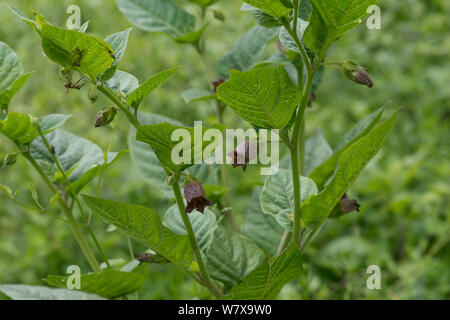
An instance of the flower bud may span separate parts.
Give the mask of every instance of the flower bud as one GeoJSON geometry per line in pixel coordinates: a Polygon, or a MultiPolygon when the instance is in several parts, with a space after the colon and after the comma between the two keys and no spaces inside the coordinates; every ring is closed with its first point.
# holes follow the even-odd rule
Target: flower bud
{"type": "Polygon", "coordinates": [[[91,102],[91,103],[95,103],[98,99],[99,96],[98,91],[96,87],[91,87],[88,92],[88,97],[91,102]]]}
{"type": "Polygon", "coordinates": [[[138,256],[137,260],[141,263],[160,264],[164,264],[168,263],[168,260],[160,255],[158,254],[147,253],[143,253],[138,256]]]}
{"type": "Polygon", "coordinates": [[[6,168],[7,166],[11,166],[15,164],[17,161],[17,153],[10,153],[6,155],[3,160],[3,168],[6,168]]]}
{"type": "Polygon", "coordinates": [[[97,115],[95,121],[95,127],[101,127],[109,125],[115,118],[117,114],[118,110],[116,107],[104,107],[97,115]]]}
{"type": "Polygon", "coordinates": [[[224,22],[226,19],[225,15],[220,11],[218,10],[213,10],[214,18],[220,21],[224,22]]]}
{"type": "Polygon", "coordinates": [[[184,188],[184,193],[187,203],[185,211],[187,213],[191,213],[194,209],[204,214],[205,207],[213,205],[213,203],[206,198],[205,192],[201,184],[196,181],[191,182],[187,182],[184,188]]]}
{"type": "Polygon", "coordinates": [[[359,66],[351,61],[347,61],[340,64],[341,68],[344,73],[348,79],[359,84],[365,85],[372,89],[373,86],[373,82],[368,74],[363,67],[359,66]]]}
{"type": "Polygon", "coordinates": [[[232,164],[234,169],[240,165],[245,173],[247,166],[249,162],[257,157],[257,152],[258,148],[257,144],[249,142],[250,141],[244,141],[246,142],[242,143],[236,147],[236,149],[229,153],[228,154],[233,160],[232,164]]]}

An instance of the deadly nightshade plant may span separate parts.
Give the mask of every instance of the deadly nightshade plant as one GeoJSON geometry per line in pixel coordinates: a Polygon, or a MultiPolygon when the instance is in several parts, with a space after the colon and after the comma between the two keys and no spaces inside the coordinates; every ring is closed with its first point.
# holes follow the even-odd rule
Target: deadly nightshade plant
{"type": "MultiPolygon", "coordinates": [[[[117,68],[125,51],[130,29],[111,35],[104,40],[85,34],[85,30],[66,30],[52,25],[37,13],[32,20],[14,9],[15,13],[33,28],[41,38],[43,50],[47,58],[61,66],[70,77],[78,73],[90,87],[89,94],[93,103],[97,100],[97,92],[107,97],[132,125],[130,148],[143,152],[133,160],[156,163],[171,187],[170,197],[175,198],[176,204],[169,208],[162,219],[158,213],[147,207],[83,195],[86,205],[107,222],[149,247],[152,251],[138,257],[139,263],[172,263],[209,290],[213,297],[227,299],[275,299],[284,285],[302,274],[302,253],[326,220],[359,209],[359,203],[347,197],[347,192],[369,162],[383,146],[396,121],[397,112],[382,121],[382,108],[363,119],[345,135],[333,151],[322,135],[306,140],[305,130],[308,101],[320,82],[324,67],[331,64],[325,59],[330,46],[366,17],[366,9],[377,0],[343,0],[339,2],[323,0],[246,0],[241,10],[252,12],[259,25],[246,32],[219,61],[214,76],[208,63],[210,90],[190,89],[182,94],[187,102],[215,99],[218,123],[224,123],[223,112],[227,107],[254,127],[279,130],[281,139],[290,152],[287,165],[275,175],[267,177],[262,188],[255,189],[241,233],[235,232],[222,222],[223,210],[209,201],[199,179],[190,178],[201,173],[201,168],[172,162],[171,153],[176,144],[171,138],[174,131],[182,128],[194,135],[194,129],[184,127],[179,121],[139,111],[144,98],[170,78],[177,68],[161,71],[142,84],[132,75],[117,68]],[[281,50],[265,61],[259,61],[269,42],[278,35],[281,50]],[[182,178],[186,178],[183,198],[181,190],[182,178]]],[[[64,123],[66,116],[52,115],[40,120],[7,110],[10,99],[25,80],[20,67],[16,67],[8,82],[0,78],[0,95],[8,98],[2,108],[4,120],[0,121],[0,131],[16,145],[19,151],[37,171],[53,194],[51,204],[58,202],[66,216],[63,220],[69,223],[94,273],[82,275],[82,294],[113,299],[137,290],[143,281],[132,262],[120,271],[113,269],[89,225],[76,222],[71,209],[75,203],[85,223],[84,210],[78,195],[84,186],[121,155],[102,154],[93,160],[90,153],[84,161],[69,164],[62,160],[64,144],[76,141],[98,151],[98,146],[56,128],[64,123]],[[109,269],[101,271],[95,256],[84,238],[81,225],[87,228],[109,269]]],[[[165,33],[177,42],[192,44],[202,57],[206,59],[204,33],[208,25],[203,22],[196,30],[194,17],[170,0],[117,0],[118,7],[133,24],[145,30],[165,33]]],[[[350,72],[352,81],[370,86],[372,82],[367,72],[355,64],[350,72]]],[[[201,17],[211,10],[215,17],[223,17],[210,7],[216,0],[190,0],[201,7],[201,17]]],[[[64,287],[67,277],[51,275],[45,281],[53,287],[64,287]]],[[[0,290],[13,298],[17,290],[15,286],[0,286],[0,290]]],[[[30,296],[38,292],[53,295],[49,288],[27,288],[30,296]]],[[[95,123],[106,124],[114,117],[104,116],[102,110],[95,123]]],[[[0,43],[0,54],[10,57],[12,50],[0,43]]],[[[11,190],[1,187],[11,199],[22,205],[11,190]]],[[[246,161],[247,149],[244,144],[243,156],[246,161]]],[[[197,151],[192,144],[192,160],[197,151]]],[[[14,57],[8,63],[19,65],[14,57]]],[[[75,294],[70,291],[63,291],[67,296],[75,294]]],[[[37,210],[46,211],[40,203],[37,210]]],[[[226,183],[223,173],[221,184],[226,183]]]]}

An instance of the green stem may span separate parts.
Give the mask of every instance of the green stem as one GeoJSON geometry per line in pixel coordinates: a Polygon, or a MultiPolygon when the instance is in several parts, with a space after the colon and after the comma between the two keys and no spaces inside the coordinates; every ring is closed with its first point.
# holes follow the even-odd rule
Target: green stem
{"type": "Polygon", "coordinates": [[[281,254],[286,248],[291,240],[292,234],[293,233],[285,229],[285,231],[282,238],[279,246],[277,250],[277,256],[281,255],[281,254]]]}
{"type": "Polygon", "coordinates": [[[192,226],[187,213],[185,211],[185,207],[183,199],[179,185],[179,177],[176,177],[173,182],[172,185],[179,211],[185,227],[188,234],[189,239],[197,261],[202,279],[204,282],[204,284],[216,298],[220,298],[222,295],[221,291],[218,289],[214,282],[211,278],[208,273],[199,248],[192,226]]]}
{"type": "MultiPolygon", "coordinates": [[[[58,201],[67,219],[72,222],[70,225],[72,231],[83,253],[94,272],[98,273],[101,271],[100,266],[98,262],[88,244],[81,230],[76,223],[71,211],[61,197],[59,197],[58,201]]],[[[50,189],[54,195],[59,193],[45,173],[43,171],[39,165],[29,153],[30,152],[23,152],[22,150],[22,154],[27,160],[35,169],[50,189]]]]}
{"type": "Polygon", "coordinates": [[[126,116],[131,124],[136,128],[137,128],[141,125],[140,124],[136,116],[131,113],[128,108],[116,95],[110,88],[105,87],[102,85],[96,85],[97,89],[101,92],[113,102],[126,116]]]}
{"type": "MultiPolygon", "coordinates": [[[[75,202],[78,208],[83,219],[86,221],[86,215],[77,195],[74,191],[71,183],[65,172],[57,155],[53,152],[52,148],[49,143],[39,126],[36,127],[36,128],[43,142],[51,156],[69,189],[72,198],[75,202]]],[[[88,223],[86,226],[91,237],[94,242],[96,247],[103,259],[108,268],[112,268],[106,255],[95,234],[93,231],[91,226],[88,223]]]]}

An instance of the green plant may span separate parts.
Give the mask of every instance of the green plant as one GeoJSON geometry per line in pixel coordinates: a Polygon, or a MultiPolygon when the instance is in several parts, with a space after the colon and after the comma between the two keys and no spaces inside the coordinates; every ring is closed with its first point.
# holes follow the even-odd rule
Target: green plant
{"type": "MultiPolygon", "coordinates": [[[[268,177],[251,200],[252,219],[258,220],[258,225],[246,224],[241,234],[232,214],[226,165],[220,165],[220,180],[211,173],[202,174],[203,166],[192,166],[193,162],[178,164],[170,157],[176,144],[172,138],[176,129],[185,129],[194,137],[195,129],[183,127],[178,121],[139,111],[144,98],[174,75],[178,68],[162,71],[141,84],[133,75],[118,69],[119,62],[124,54],[130,29],[114,34],[104,40],[85,34],[83,30],[66,30],[52,25],[36,12],[34,21],[12,9],[35,30],[42,40],[43,51],[49,59],[60,66],[66,90],[79,90],[84,85],[90,85],[89,98],[95,103],[99,92],[108,98],[115,106],[102,109],[95,120],[96,127],[109,125],[120,111],[131,125],[130,147],[137,163],[151,163],[158,167],[151,172],[159,184],[166,179],[172,190],[164,190],[176,202],[161,219],[157,212],[146,207],[83,195],[83,200],[92,212],[150,248],[155,259],[149,261],[169,262],[180,268],[217,298],[246,299],[275,299],[282,287],[302,273],[302,252],[328,218],[336,218],[358,207],[355,201],[347,198],[346,193],[369,162],[381,148],[395,125],[397,112],[382,121],[382,109],[363,119],[345,135],[334,153],[322,135],[306,142],[305,127],[308,103],[320,82],[324,67],[333,64],[326,61],[326,54],[331,45],[366,17],[366,8],[376,0],[343,1],[340,5],[324,0],[305,1],[247,0],[242,9],[252,11],[260,25],[250,30],[219,60],[217,70],[212,71],[206,49],[205,33],[208,25],[204,20],[214,1],[192,1],[199,5],[202,19],[199,27],[195,29],[195,18],[171,1],[156,0],[144,2],[136,0],[117,0],[118,8],[140,28],[153,32],[163,32],[179,43],[192,45],[204,61],[210,89],[191,89],[182,93],[187,102],[213,100],[217,111],[215,129],[224,130],[224,113],[227,108],[258,129],[276,129],[291,155],[282,162],[289,163],[276,174],[268,177]],[[210,209],[199,206],[188,215],[180,186],[184,184],[187,206],[193,206],[191,198],[206,198],[215,194],[209,190],[204,191],[199,182],[215,178],[214,186],[218,189],[218,206],[210,209]],[[282,50],[263,62],[259,61],[264,48],[278,33],[282,50]],[[139,156],[136,150],[142,147],[142,143],[149,145],[139,156]],[[231,228],[222,222],[223,217],[229,222],[231,228]],[[264,260],[266,253],[275,256],[264,260]]],[[[34,205],[21,204],[7,187],[1,187],[11,199],[28,208],[47,213],[50,205],[58,203],[94,273],[82,275],[80,289],[108,298],[118,298],[136,290],[143,281],[137,272],[146,262],[137,267],[134,261],[120,271],[113,269],[90,225],[79,196],[82,189],[124,153],[103,153],[94,144],[58,129],[69,117],[61,115],[52,115],[40,120],[24,114],[9,112],[8,106],[12,97],[27,79],[28,75],[21,76],[18,59],[6,45],[2,44],[3,55],[13,58],[3,60],[13,67],[0,87],[1,97],[6,96],[0,130],[36,170],[47,185],[53,196],[48,206],[41,205],[36,195],[34,205]],[[85,226],[108,269],[102,270],[83,234],[85,226]],[[81,149],[82,158],[67,157],[66,150],[81,149]],[[118,284],[105,292],[103,284],[115,280],[118,284]],[[74,218],[72,209],[77,206],[82,222],[74,218]]],[[[352,81],[372,86],[372,81],[362,67],[350,62],[337,63],[352,81]]],[[[45,280],[52,286],[64,287],[67,277],[51,276],[45,280]]],[[[190,158],[194,159],[196,152],[194,144],[189,144],[190,158]]],[[[211,11],[216,18],[224,19],[218,11],[211,11]]],[[[203,153],[209,144],[204,142],[199,150],[203,153]]],[[[0,287],[7,295],[12,288],[0,287]]]]}

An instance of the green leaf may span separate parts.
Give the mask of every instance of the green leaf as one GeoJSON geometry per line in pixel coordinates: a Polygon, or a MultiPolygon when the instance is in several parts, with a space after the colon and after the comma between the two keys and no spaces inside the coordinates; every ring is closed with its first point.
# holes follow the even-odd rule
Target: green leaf
{"type": "Polygon", "coordinates": [[[317,228],[326,220],[341,198],[360,175],[369,162],[378,152],[384,144],[393,128],[396,122],[398,111],[396,111],[390,118],[382,122],[374,128],[365,136],[360,139],[347,148],[340,154],[337,168],[332,179],[322,192],[306,201],[302,207],[302,218],[305,224],[313,228],[317,228]]]}
{"type": "Polygon", "coordinates": [[[193,254],[188,237],[183,235],[178,235],[163,225],[160,217],[155,211],[145,207],[124,203],[96,198],[84,195],[83,197],[87,205],[93,212],[102,216],[105,221],[116,226],[127,234],[132,236],[153,250],[173,263],[184,268],[189,266],[193,260],[193,254]]]}
{"type": "Polygon", "coordinates": [[[213,278],[222,282],[228,288],[230,288],[261,264],[264,259],[264,255],[261,249],[254,243],[243,235],[239,234],[233,232],[223,225],[219,225],[214,234],[214,239],[206,255],[207,259],[206,263],[208,271],[213,278]]]}
{"type": "Polygon", "coordinates": [[[264,67],[245,72],[241,72],[232,70],[230,79],[218,87],[217,92],[218,97],[243,119],[256,126],[264,128],[275,128],[280,129],[285,127],[289,122],[299,102],[301,93],[290,79],[288,74],[282,66],[275,67],[264,67]]]}
{"type": "Polygon", "coordinates": [[[129,152],[126,150],[119,152],[108,152],[106,155],[106,164],[104,161],[96,165],[84,173],[81,178],[71,184],[72,188],[72,191],[76,194],[80,193],[84,187],[86,187],[95,177],[99,176],[116,162],[126,154],[129,152]]]}
{"type": "Polygon", "coordinates": [[[173,68],[171,69],[165,70],[154,75],[135,90],[128,95],[128,102],[130,106],[137,109],[145,97],[168,80],[179,68],[173,68]]]}
{"type": "Polygon", "coordinates": [[[42,286],[14,285],[0,285],[0,291],[9,297],[14,300],[102,300],[104,299],[94,294],[90,294],[88,293],[75,290],[63,289],[54,289],[42,286]]]}
{"type": "Polygon", "coordinates": [[[369,133],[375,126],[381,118],[384,109],[380,109],[375,112],[359,121],[342,139],[339,143],[340,148],[325,162],[313,170],[309,177],[315,181],[320,191],[326,183],[331,177],[335,171],[336,166],[337,166],[340,154],[343,152],[355,142],[369,133]]]}
{"type": "Polygon", "coordinates": [[[288,8],[282,4],[280,0],[245,0],[247,3],[255,7],[260,9],[266,13],[277,18],[279,20],[287,20],[291,11],[292,10],[288,8]]]}
{"type": "Polygon", "coordinates": [[[245,215],[245,219],[242,228],[242,232],[270,255],[275,255],[283,235],[284,231],[275,218],[268,214],[264,214],[261,208],[259,199],[260,199],[261,188],[259,186],[253,193],[249,206],[245,215]]]}
{"type": "Polygon", "coordinates": [[[109,80],[115,73],[117,69],[117,65],[122,58],[125,52],[127,46],[129,35],[132,29],[133,28],[129,28],[124,31],[113,34],[107,37],[105,40],[112,48],[114,52],[114,61],[110,68],[107,69],[100,78],[102,82],[109,80]]]}
{"type": "Polygon", "coordinates": [[[35,128],[31,120],[30,116],[23,114],[12,112],[7,115],[8,116],[6,120],[0,120],[0,133],[4,134],[8,138],[15,143],[22,145],[28,145],[39,135],[35,128]]]}
{"type": "Polygon", "coordinates": [[[208,24],[205,24],[203,27],[198,30],[196,30],[178,37],[174,39],[176,42],[181,43],[193,44],[194,45],[198,44],[203,35],[205,31],[208,26],[208,24]]]}
{"type": "Polygon", "coordinates": [[[68,30],[56,27],[51,25],[46,22],[41,22],[41,31],[42,45],[44,52],[50,60],[70,70],[75,70],[90,78],[90,80],[95,81],[96,77],[104,72],[114,64],[113,50],[107,42],[89,35],[73,30],[68,30]]]}
{"type": "Polygon", "coordinates": [[[47,116],[46,116],[40,120],[40,124],[42,132],[45,134],[49,133],[54,130],[63,125],[68,119],[72,117],[72,115],[56,114],[52,114],[47,116]]]}
{"type": "MultiPolygon", "coordinates": [[[[297,45],[295,41],[290,35],[287,30],[283,27],[281,29],[279,38],[282,45],[289,50],[292,51],[300,53],[300,50],[297,45]]],[[[297,34],[300,40],[303,38],[303,35],[308,26],[308,22],[298,18],[297,29],[297,34]]]]}
{"type": "Polygon", "coordinates": [[[190,89],[182,92],[181,95],[185,102],[188,103],[207,100],[211,100],[216,98],[217,96],[216,94],[212,94],[210,90],[200,89],[190,89]]]}
{"type": "Polygon", "coordinates": [[[242,280],[239,284],[232,288],[229,295],[225,296],[225,299],[238,300],[275,300],[283,287],[288,283],[298,277],[299,277],[302,271],[302,261],[300,253],[298,249],[295,245],[291,245],[278,257],[273,257],[268,259],[259,267],[242,280]]]}
{"type": "Polygon", "coordinates": [[[256,8],[246,3],[244,3],[241,7],[241,11],[248,11],[252,12],[254,16],[257,23],[262,26],[268,28],[273,28],[281,26],[281,23],[274,17],[268,14],[263,11],[256,8]]]}
{"type": "Polygon", "coordinates": [[[255,26],[244,34],[241,38],[239,38],[229,51],[221,57],[217,65],[219,76],[223,78],[228,78],[230,70],[234,69],[241,71],[247,71],[256,63],[266,49],[268,42],[276,36],[278,32],[278,29],[270,29],[259,26],[255,26]]]}
{"type": "Polygon", "coordinates": [[[178,6],[171,0],[154,0],[150,1],[146,0],[115,0],[120,10],[132,24],[136,25],[139,28],[148,31],[165,33],[174,38],[184,35],[193,31],[195,26],[195,17],[188,13],[178,6]]]}
{"type": "Polygon", "coordinates": [[[317,167],[323,163],[333,155],[333,151],[326,139],[320,130],[316,135],[307,140],[305,144],[305,167],[304,169],[306,177],[317,167]]]}
{"type": "MultiPolygon", "coordinates": [[[[154,188],[150,189],[153,194],[161,191],[165,194],[172,194],[172,190],[166,181],[167,176],[161,164],[153,150],[145,143],[136,140],[136,130],[133,126],[130,130],[128,141],[128,145],[131,153],[131,157],[141,177],[154,188]]],[[[147,113],[141,112],[143,113],[139,113],[139,120],[141,124],[146,125],[156,124],[160,123],[167,122],[180,126],[182,125],[180,122],[157,114],[147,113]]]]}
{"type": "Polygon", "coordinates": [[[188,0],[191,2],[195,3],[203,8],[207,8],[207,7],[212,5],[220,1],[221,0],[188,0]]]}
{"type": "MultiPolygon", "coordinates": [[[[201,252],[206,253],[211,245],[214,237],[214,233],[217,227],[216,215],[206,207],[203,214],[195,210],[188,215],[192,225],[201,252]]],[[[164,220],[163,224],[173,232],[179,235],[187,235],[187,233],[178,208],[177,204],[175,204],[169,208],[164,215],[164,220]]]]}
{"type": "Polygon", "coordinates": [[[22,72],[22,65],[17,54],[5,43],[0,41],[0,93],[4,91],[10,87],[19,77],[22,72]]]}
{"type": "MultiPolygon", "coordinates": [[[[80,179],[95,166],[102,165],[104,161],[104,155],[99,146],[90,141],[72,134],[63,130],[57,129],[45,135],[46,139],[55,150],[56,155],[60,161],[64,171],[68,174],[68,178],[72,183],[80,179]]],[[[49,175],[55,171],[56,165],[40,137],[31,144],[30,152],[33,158],[46,168],[49,175]]]]}
{"type": "Polygon", "coordinates": [[[7,110],[10,102],[17,92],[25,85],[32,73],[28,73],[20,76],[15,80],[10,88],[5,90],[4,91],[0,93],[0,110],[7,110]]]}
{"type": "MultiPolygon", "coordinates": [[[[292,176],[292,172],[289,170],[280,169],[277,174],[267,177],[260,195],[260,204],[263,212],[272,216],[286,229],[289,229],[293,226],[288,217],[294,212],[294,197],[292,176]]],[[[314,182],[309,178],[301,176],[300,178],[301,186],[301,200],[302,204],[304,201],[318,192],[317,188],[314,182]]]]}
{"type": "Polygon", "coordinates": [[[26,16],[24,14],[14,7],[7,5],[8,8],[17,16],[24,21],[37,32],[39,33],[40,32],[38,24],[35,20],[33,20],[26,16]]]}
{"type": "MultiPolygon", "coordinates": [[[[145,280],[145,278],[138,274],[130,272],[124,272],[113,270],[106,270],[99,273],[81,275],[80,279],[81,291],[91,293],[110,299],[118,298],[138,290],[145,280]]],[[[49,275],[44,281],[52,287],[67,288],[67,281],[70,276],[49,275]]]]}
{"type": "Polygon", "coordinates": [[[152,148],[162,165],[174,173],[177,174],[186,169],[192,166],[195,162],[196,155],[201,157],[203,160],[203,151],[205,147],[213,143],[217,143],[217,141],[212,142],[206,141],[202,141],[202,145],[200,149],[195,148],[195,131],[199,129],[200,133],[203,137],[204,132],[207,128],[200,127],[198,128],[190,128],[174,125],[167,122],[158,124],[142,126],[137,129],[136,140],[149,144],[152,148]],[[172,153],[175,147],[180,144],[185,147],[190,154],[190,160],[177,164],[172,161],[172,153]],[[179,129],[186,130],[189,134],[188,136],[191,141],[172,141],[172,134],[179,129]]]}
{"type": "Polygon", "coordinates": [[[361,23],[367,15],[367,8],[371,5],[376,4],[378,0],[342,0],[338,1],[318,0],[311,0],[313,7],[313,12],[311,17],[310,24],[304,35],[304,40],[308,48],[315,52],[319,57],[323,57],[330,46],[334,42],[340,38],[351,29],[361,23]]]}
{"type": "Polygon", "coordinates": [[[136,90],[139,86],[139,82],[137,78],[131,74],[118,70],[117,70],[111,78],[105,82],[105,85],[114,90],[118,91],[119,93],[123,93],[126,95],[136,90]]]}

